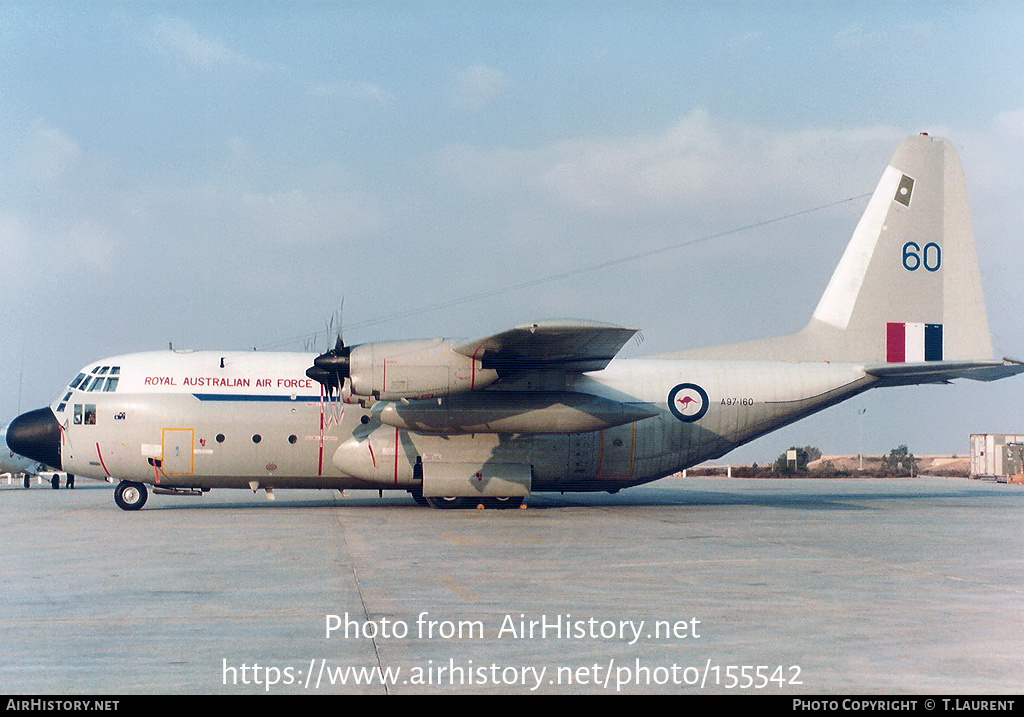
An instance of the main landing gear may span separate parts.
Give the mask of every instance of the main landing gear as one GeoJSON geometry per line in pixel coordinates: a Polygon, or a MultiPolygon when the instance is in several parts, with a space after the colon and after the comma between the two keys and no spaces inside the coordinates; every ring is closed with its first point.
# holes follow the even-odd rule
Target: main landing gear
{"type": "Polygon", "coordinates": [[[438,509],[452,509],[475,508],[479,506],[494,509],[517,509],[523,504],[523,497],[489,497],[485,498],[465,497],[424,497],[420,488],[408,491],[419,505],[429,506],[438,509]]]}
{"type": "Polygon", "coordinates": [[[473,508],[480,506],[493,509],[512,509],[519,508],[523,502],[523,497],[478,498],[462,497],[430,497],[424,499],[429,506],[438,509],[450,509],[473,508]]]}
{"type": "Polygon", "coordinates": [[[123,510],[132,511],[141,509],[146,502],[148,497],[148,490],[143,483],[128,481],[121,481],[116,487],[114,491],[114,500],[117,506],[123,510]]]}

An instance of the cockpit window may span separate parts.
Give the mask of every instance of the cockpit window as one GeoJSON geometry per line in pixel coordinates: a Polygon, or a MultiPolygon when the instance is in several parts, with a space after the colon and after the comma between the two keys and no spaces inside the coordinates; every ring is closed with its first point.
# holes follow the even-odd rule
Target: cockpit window
{"type": "Polygon", "coordinates": [[[72,389],[77,389],[82,391],[97,392],[95,391],[111,392],[115,391],[119,381],[120,367],[116,366],[93,367],[89,374],[80,373],[69,386],[72,389]]]}
{"type": "MultiPolygon", "coordinates": [[[[76,425],[96,425],[97,416],[96,404],[74,404],[73,409],[73,423],[76,425]]],[[[63,411],[63,403],[59,409],[63,411]]]]}

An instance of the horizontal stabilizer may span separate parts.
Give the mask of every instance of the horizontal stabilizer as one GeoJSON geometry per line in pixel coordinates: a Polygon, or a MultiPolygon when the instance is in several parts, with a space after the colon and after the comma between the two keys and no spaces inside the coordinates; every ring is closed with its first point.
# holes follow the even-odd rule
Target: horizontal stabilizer
{"type": "Polygon", "coordinates": [[[522,326],[455,347],[457,353],[480,360],[484,369],[494,369],[504,373],[549,369],[576,372],[602,370],[638,330],[604,323],[576,321],[547,321],[522,326]]]}
{"type": "Polygon", "coordinates": [[[881,379],[881,385],[886,386],[912,385],[926,383],[941,383],[960,378],[984,381],[994,381],[1024,372],[1024,362],[1005,358],[1001,361],[977,361],[973,362],[949,361],[933,361],[914,363],[891,363],[865,367],[866,372],[881,379]]]}

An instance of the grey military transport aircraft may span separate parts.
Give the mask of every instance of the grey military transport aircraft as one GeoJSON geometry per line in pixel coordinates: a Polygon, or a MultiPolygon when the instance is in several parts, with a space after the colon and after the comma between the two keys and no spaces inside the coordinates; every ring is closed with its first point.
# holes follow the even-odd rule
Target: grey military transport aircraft
{"type": "Polygon", "coordinates": [[[213,488],[285,489],[296,488],[401,490],[436,508],[467,506],[514,507],[533,491],[615,491],[657,479],[724,454],[747,441],[872,388],[971,379],[989,381],[1024,372],[1024,363],[993,356],[962,170],[952,143],[920,134],[902,142],[884,173],[809,323],[797,334],[647,358],[612,360],[636,329],[590,322],[538,322],[472,341],[432,340],[345,345],[341,337],[327,353],[167,351],[116,356],[88,364],[50,406],[17,416],[6,432],[11,450],[82,476],[119,482],[113,498],[125,511],[141,509],[149,494],[200,494],[213,488]]]}

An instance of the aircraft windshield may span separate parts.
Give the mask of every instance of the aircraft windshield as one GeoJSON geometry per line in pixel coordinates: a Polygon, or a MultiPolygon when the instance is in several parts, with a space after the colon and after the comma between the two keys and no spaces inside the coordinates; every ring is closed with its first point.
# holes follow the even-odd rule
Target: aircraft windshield
{"type": "Polygon", "coordinates": [[[69,384],[69,388],[90,392],[115,392],[119,381],[120,366],[97,366],[87,373],[81,373],[69,384]]]}

